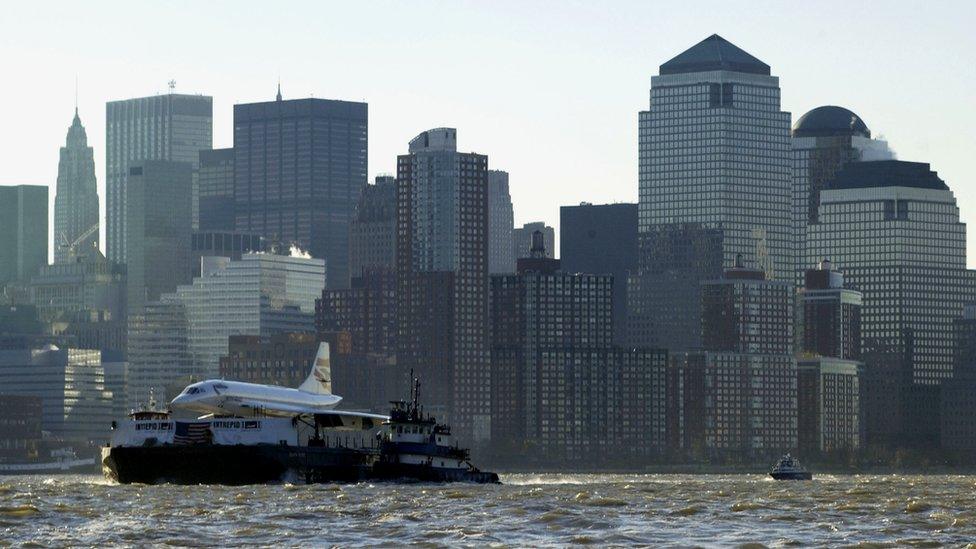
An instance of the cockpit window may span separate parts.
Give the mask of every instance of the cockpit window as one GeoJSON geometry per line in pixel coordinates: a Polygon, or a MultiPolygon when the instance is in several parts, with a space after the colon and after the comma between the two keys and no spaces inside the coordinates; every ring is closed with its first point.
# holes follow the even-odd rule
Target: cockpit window
{"type": "Polygon", "coordinates": [[[219,383],[212,386],[216,389],[218,389],[223,390],[228,388],[225,384],[221,384],[219,383]]]}

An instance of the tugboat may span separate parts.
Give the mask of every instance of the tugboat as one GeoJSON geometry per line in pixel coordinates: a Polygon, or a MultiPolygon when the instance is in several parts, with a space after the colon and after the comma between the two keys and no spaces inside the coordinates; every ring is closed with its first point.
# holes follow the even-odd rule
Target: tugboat
{"type": "Polygon", "coordinates": [[[250,415],[206,415],[193,420],[174,419],[168,412],[144,411],[131,414],[128,420],[113,422],[112,442],[101,450],[103,471],[107,477],[120,483],[155,483],[239,485],[287,481],[311,483],[383,480],[398,481],[499,483],[498,474],[478,470],[470,463],[468,450],[460,447],[452,440],[450,427],[424,415],[419,403],[419,381],[414,379],[409,402],[395,401],[389,416],[369,413],[329,409],[323,410],[296,411],[289,417],[260,414],[255,408],[250,415]]]}
{"type": "Polygon", "coordinates": [[[500,483],[497,473],[481,471],[470,462],[470,451],[457,445],[452,436],[450,426],[438,423],[434,417],[424,414],[419,402],[420,382],[414,377],[410,402],[393,401],[389,421],[384,422],[384,430],[377,434],[380,441],[380,452],[377,460],[373,465],[373,477],[383,479],[412,479],[430,482],[453,482],[500,483]]]}
{"type": "Polygon", "coordinates": [[[787,454],[780,459],[780,461],[771,469],[770,476],[776,480],[812,480],[812,473],[801,465],[798,459],[794,458],[789,454],[787,454]]]}

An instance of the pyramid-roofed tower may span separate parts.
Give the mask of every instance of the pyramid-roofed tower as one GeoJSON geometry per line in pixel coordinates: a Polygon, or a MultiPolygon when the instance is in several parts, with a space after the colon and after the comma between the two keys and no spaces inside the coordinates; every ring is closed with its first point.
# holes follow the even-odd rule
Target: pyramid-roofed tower
{"type": "Polygon", "coordinates": [[[660,74],[664,75],[723,70],[736,72],[765,75],[770,75],[770,66],[718,35],[713,34],[660,66],[660,74]]]}

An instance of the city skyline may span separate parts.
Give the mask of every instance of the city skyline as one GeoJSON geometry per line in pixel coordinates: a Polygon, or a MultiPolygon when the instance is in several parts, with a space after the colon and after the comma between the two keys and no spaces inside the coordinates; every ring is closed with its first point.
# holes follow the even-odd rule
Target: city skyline
{"type": "MultiPolygon", "coordinates": [[[[423,129],[443,125],[462,129],[461,149],[490,154],[489,168],[509,170],[516,225],[541,220],[557,227],[559,205],[637,201],[637,111],[646,108],[648,83],[659,64],[715,32],[774,67],[783,93],[782,110],[792,113],[792,123],[809,110],[822,105],[841,105],[860,115],[875,134],[886,139],[901,160],[928,162],[958,195],[963,221],[976,217],[975,194],[965,164],[975,114],[965,104],[975,78],[962,56],[937,55],[913,45],[945,40],[964,52],[975,39],[965,31],[965,17],[947,17],[948,12],[972,14],[974,7],[957,2],[919,13],[902,4],[844,6],[844,20],[833,15],[841,4],[819,5],[798,19],[785,7],[769,4],[762,18],[730,23],[728,8],[717,5],[652,19],[653,7],[621,4],[609,11],[581,5],[560,5],[555,18],[542,5],[497,11],[481,6],[439,6],[438,24],[451,32],[428,33],[423,9],[398,13],[397,7],[329,8],[328,17],[298,17],[297,13],[257,13],[257,8],[228,11],[232,24],[211,30],[197,21],[183,21],[158,13],[161,23],[134,36],[119,23],[114,38],[87,31],[125,16],[98,10],[76,12],[69,5],[47,14],[28,7],[13,8],[9,20],[24,23],[3,30],[14,73],[32,74],[31,86],[14,87],[0,113],[15,131],[1,138],[5,150],[18,151],[6,166],[0,185],[39,184],[55,188],[57,152],[73,107],[73,77],[80,79],[79,109],[93,146],[103,221],[106,198],[104,112],[106,102],[167,92],[166,81],[176,79],[176,92],[214,96],[214,147],[231,146],[233,104],[271,100],[280,76],[284,98],[325,97],[371,104],[368,177],[393,170],[403,142],[423,129]],[[438,63],[463,77],[442,82],[439,76],[421,78],[402,59],[438,48],[438,63]],[[376,39],[336,56],[324,55],[362,33],[361,21],[376,39]],[[174,24],[195,38],[176,45],[163,38],[174,24]],[[378,32],[396,23],[414,24],[415,32],[403,34],[378,32]],[[289,24],[305,29],[321,22],[320,32],[271,32],[289,24]],[[879,31],[865,42],[862,23],[869,18],[879,31]],[[48,49],[26,48],[38,36],[49,36],[48,49]],[[33,103],[65,106],[41,111],[19,107],[33,103]],[[132,46],[121,53],[112,41],[129,37],[132,46]],[[507,73],[518,85],[491,83],[507,73]],[[485,78],[484,90],[469,84],[473,77],[485,78]],[[471,26],[502,22],[487,32],[471,26]],[[259,39],[243,41],[244,31],[256,32],[259,39]],[[335,20],[353,21],[346,29],[330,23],[335,20]],[[50,67],[43,73],[28,72],[33,65],[50,67]],[[796,48],[798,42],[816,44],[815,48],[796,48]]],[[[206,6],[202,11],[221,11],[221,6],[206,6]]]]}

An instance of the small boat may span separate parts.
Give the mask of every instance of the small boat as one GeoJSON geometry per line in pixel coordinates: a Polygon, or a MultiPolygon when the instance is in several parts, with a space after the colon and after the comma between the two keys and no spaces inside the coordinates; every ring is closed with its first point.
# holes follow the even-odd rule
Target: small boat
{"type": "Polygon", "coordinates": [[[787,454],[780,459],[780,461],[771,469],[770,476],[776,480],[812,480],[812,473],[801,465],[798,459],[794,458],[789,454],[787,454]]]}
{"type": "Polygon", "coordinates": [[[61,448],[50,452],[50,460],[37,460],[13,463],[0,462],[0,475],[62,474],[90,472],[96,470],[96,462],[95,457],[79,458],[72,448],[61,448]]]}

